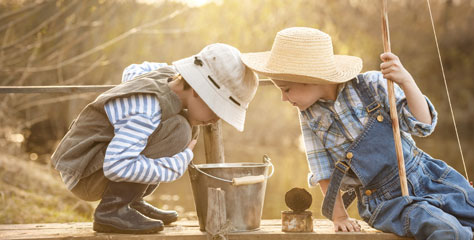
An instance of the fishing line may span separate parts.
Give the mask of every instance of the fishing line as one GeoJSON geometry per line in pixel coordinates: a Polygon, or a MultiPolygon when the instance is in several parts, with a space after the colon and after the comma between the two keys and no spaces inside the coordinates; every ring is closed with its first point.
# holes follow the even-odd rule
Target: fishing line
{"type": "Polygon", "coordinates": [[[460,152],[463,165],[467,181],[469,182],[469,179],[465,161],[463,154],[462,148],[458,132],[454,114],[452,105],[449,92],[446,78],[443,64],[440,52],[439,47],[437,36],[436,34],[434,22],[431,9],[430,2],[431,1],[427,0],[428,7],[432,26],[433,31],[439,60],[441,66],[442,74],[446,91],[448,99],[449,106],[451,114],[457,140],[458,145],[460,152]]]}

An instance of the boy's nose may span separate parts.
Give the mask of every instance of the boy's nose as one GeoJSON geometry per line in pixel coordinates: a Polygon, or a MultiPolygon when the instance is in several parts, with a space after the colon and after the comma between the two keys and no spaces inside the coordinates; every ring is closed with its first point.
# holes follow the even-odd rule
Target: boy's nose
{"type": "Polygon", "coordinates": [[[284,101],[288,101],[288,98],[285,93],[282,93],[281,96],[281,100],[284,101]]]}

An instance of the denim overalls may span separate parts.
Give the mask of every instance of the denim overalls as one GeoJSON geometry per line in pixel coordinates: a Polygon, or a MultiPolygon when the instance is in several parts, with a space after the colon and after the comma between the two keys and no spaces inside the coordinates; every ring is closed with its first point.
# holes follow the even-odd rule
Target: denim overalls
{"type": "Polygon", "coordinates": [[[472,239],[474,226],[474,190],[463,176],[442,161],[434,159],[415,146],[413,141],[402,134],[402,142],[409,192],[409,196],[402,197],[398,172],[398,168],[390,116],[384,111],[379,102],[375,99],[361,75],[352,81],[369,115],[369,119],[362,132],[350,146],[346,153],[346,158],[337,160],[323,204],[322,214],[332,220],[335,199],[340,188],[343,177],[347,175],[358,178],[362,184],[343,194],[343,200],[346,207],[357,197],[359,214],[372,227],[387,232],[392,232],[401,236],[412,236],[418,239],[472,239]]]}

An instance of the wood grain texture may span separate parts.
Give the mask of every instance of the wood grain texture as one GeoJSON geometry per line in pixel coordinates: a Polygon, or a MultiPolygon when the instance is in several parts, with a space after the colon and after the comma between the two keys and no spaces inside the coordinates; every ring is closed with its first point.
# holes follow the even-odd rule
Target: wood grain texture
{"type": "MultiPolygon", "coordinates": [[[[92,230],[92,223],[59,223],[37,224],[24,224],[0,225],[0,239],[91,239],[95,240],[104,239],[123,239],[166,240],[178,239],[191,240],[207,240],[207,236],[205,232],[201,232],[197,221],[178,221],[170,226],[166,226],[164,231],[157,234],[143,235],[111,234],[97,233],[92,230]]],[[[313,221],[314,227],[314,232],[302,233],[286,233],[281,231],[281,219],[273,220],[262,220],[260,230],[256,231],[233,233],[228,234],[227,238],[230,240],[284,240],[288,239],[349,240],[368,240],[379,239],[384,240],[407,239],[412,238],[402,238],[390,233],[383,233],[374,229],[369,227],[366,223],[359,221],[362,228],[362,232],[353,233],[333,232],[333,224],[329,220],[317,219],[313,221]]]]}
{"type": "Polygon", "coordinates": [[[206,126],[202,126],[201,131],[203,135],[204,139],[205,154],[206,158],[206,163],[225,163],[224,156],[224,149],[222,132],[221,127],[222,129],[222,120],[218,120],[216,123],[207,125],[206,126]]]}
{"type": "Polygon", "coordinates": [[[207,232],[212,235],[219,234],[224,227],[227,218],[226,214],[225,201],[225,192],[219,188],[208,188],[208,203],[206,227],[207,232]]]}

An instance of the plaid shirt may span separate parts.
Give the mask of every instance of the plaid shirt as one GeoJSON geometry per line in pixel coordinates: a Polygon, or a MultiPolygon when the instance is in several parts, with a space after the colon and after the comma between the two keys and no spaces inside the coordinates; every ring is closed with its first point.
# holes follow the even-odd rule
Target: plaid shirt
{"type": "MultiPolygon", "coordinates": [[[[334,163],[343,157],[351,144],[362,132],[369,116],[351,81],[340,85],[337,98],[335,101],[320,100],[304,111],[300,112],[300,122],[306,150],[307,159],[310,170],[308,177],[309,186],[314,188],[320,180],[329,179],[334,168],[334,163]]],[[[437,121],[437,113],[429,99],[425,97],[428,104],[432,119],[432,124],[427,124],[417,121],[410,111],[403,91],[399,86],[395,84],[395,95],[401,133],[405,137],[413,141],[410,135],[421,136],[427,136],[433,132],[437,121]]],[[[375,98],[382,104],[385,111],[389,113],[389,108],[387,86],[387,82],[379,71],[371,71],[363,74],[363,78],[367,83],[375,98]]]]}

